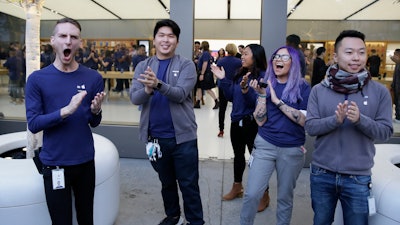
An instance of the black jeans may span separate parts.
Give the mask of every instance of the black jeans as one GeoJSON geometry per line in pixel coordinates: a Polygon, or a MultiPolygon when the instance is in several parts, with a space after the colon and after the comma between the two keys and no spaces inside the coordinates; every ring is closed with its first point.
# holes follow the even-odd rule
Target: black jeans
{"type": "Polygon", "coordinates": [[[224,130],[224,126],[225,114],[227,107],[228,102],[224,94],[222,89],[220,88],[218,88],[219,98],[219,130],[222,131],[224,130]]]}
{"type": "Polygon", "coordinates": [[[231,141],[234,153],[234,182],[242,182],[242,179],[246,164],[245,159],[245,155],[246,145],[251,154],[254,144],[254,140],[257,134],[258,130],[258,126],[252,116],[250,115],[243,118],[241,123],[239,122],[232,122],[230,131],[231,141]]]}
{"type": "Polygon", "coordinates": [[[395,118],[396,120],[400,120],[400,83],[396,89],[395,87],[393,91],[394,93],[394,99],[393,99],[395,106],[395,118]]]}
{"type": "Polygon", "coordinates": [[[47,204],[50,215],[52,221],[52,225],[72,225],[72,190],[75,198],[75,206],[78,224],[87,225],[93,225],[93,208],[95,184],[95,164],[93,159],[92,161],[82,164],[71,166],[60,166],[64,169],[65,185],[64,189],[53,190],[52,177],[52,170],[57,167],[51,166],[43,166],[43,174],[45,191],[47,204]]]}

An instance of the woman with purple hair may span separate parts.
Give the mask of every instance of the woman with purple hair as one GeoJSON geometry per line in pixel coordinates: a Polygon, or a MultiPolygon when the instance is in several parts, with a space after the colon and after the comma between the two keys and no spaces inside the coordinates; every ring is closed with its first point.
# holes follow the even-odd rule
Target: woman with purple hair
{"type": "Polygon", "coordinates": [[[310,85],[301,77],[301,68],[298,52],[293,48],[288,46],[284,46],[277,49],[270,58],[269,65],[264,80],[259,81],[255,80],[250,81],[250,85],[258,94],[256,108],[253,115],[258,125],[258,132],[254,142],[254,146],[248,164],[249,168],[247,188],[245,191],[244,199],[240,219],[241,225],[246,225],[253,224],[257,209],[258,204],[267,187],[272,174],[276,169],[277,181],[277,197],[276,224],[290,224],[293,205],[293,192],[298,177],[304,164],[305,154],[305,150],[303,146],[305,142],[305,132],[304,128],[305,120],[305,112],[310,92],[310,85]],[[269,85],[259,85],[265,82],[269,85]]]}

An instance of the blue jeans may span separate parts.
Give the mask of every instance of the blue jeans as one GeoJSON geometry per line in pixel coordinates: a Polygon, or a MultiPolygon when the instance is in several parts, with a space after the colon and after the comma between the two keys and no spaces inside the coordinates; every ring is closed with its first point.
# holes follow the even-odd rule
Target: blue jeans
{"type": "Polygon", "coordinates": [[[176,138],[163,138],[158,140],[162,154],[162,158],[152,161],[151,164],[157,173],[162,184],[162,188],[161,192],[164,204],[165,212],[168,217],[180,216],[180,210],[178,190],[177,181],[182,194],[185,217],[187,221],[194,225],[204,225],[202,205],[198,183],[199,177],[199,171],[198,167],[199,163],[198,158],[198,153],[197,140],[188,141],[180,144],[176,144],[176,138]]]}
{"type": "Polygon", "coordinates": [[[352,175],[336,173],[313,165],[311,165],[310,183],[311,187],[311,192],[312,206],[314,213],[314,225],[323,225],[332,224],[334,218],[335,208],[338,200],[340,200],[343,210],[343,215],[344,225],[368,225],[368,203],[369,189],[368,185],[371,181],[371,176],[359,175],[352,175]]]}

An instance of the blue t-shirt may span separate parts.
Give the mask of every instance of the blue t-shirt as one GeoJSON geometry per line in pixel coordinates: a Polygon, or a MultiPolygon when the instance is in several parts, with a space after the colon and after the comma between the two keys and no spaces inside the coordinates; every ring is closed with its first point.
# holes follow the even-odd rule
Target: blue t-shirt
{"type": "Polygon", "coordinates": [[[136,68],[137,64],[142,61],[146,59],[148,57],[145,55],[136,55],[132,57],[132,62],[133,68],[136,68]]]}
{"type": "MultiPolygon", "coordinates": [[[[226,77],[220,81],[218,85],[223,91],[227,100],[232,102],[232,106],[231,119],[232,122],[236,122],[242,120],[246,116],[251,115],[254,111],[257,98],[257,94],[253,88],[249,88],[247,93],[243,95],[240,83],[244,77],[242,76],[234,81],[226,78],[226,77]]],[[[265,71],[261,71],[257,79],[259,79],[265,76],[265,71]]]]}
{"type": "MultiPolygon", "coordinates": [[[[96,70],[98,69],[98,62],[95,62],[93,58],[91,58],[85,62],[84,65],[88,67],[89,68],[96,70]]],[[[91,53],[92,52],[87,52],[84,54],[84,58],[88,58],[91,53]]],[[[97,58],[98,58],[98,55],[95,51],[94,53],[94,57],[97,58]]]]}
{"type": "Polygon", "coordinates": [[[197,66],[199,71],[203,70],[202,69],[203,63],[206,62],[207,62],[207,67],[206,71],[210,71],[211,69],[210,67],[213,61],[213,57],[211,56],[210,52],[206,51],[202,53],[198,61],[198,62],[197,66]]]}
{"type": "Polygon", "coordinates": [[[233,80],[233,78],[239,69],[242,65],[241,61],[240,59],[235,57],[236,56],[227,56],[225,57],[224,57],[219,60],[218,59],[217,66],[219,67],[223,67],[225,71],[225,78],[230,79],[228,80],[233,80]]]}
{"type": "MultiPolygon", "coordinates": [[[[297,147],[303,145],[305,142],[305,132],[304,128],[291,120],[272,102],[270,96],[267,99],[267,122],[263,126],[258,128],[258,134],[267,141],[272,144],[281,147],[297,147]]],[[[295,103],[288,102],[288,100],[282,99],[287,105],[296,109],[303,110],[307,109],[308,98],[310,93],[310,87],[307,82],[304,81],[300,88],[300,92],[303,100],[299,100],[295,103]]],[[[286,83],[284,84],[277,83],[274,89],[278,98],[280,99],[282,95],[283,91],[286,86],[286,83]]]]}
{"type": "MultiPolygon", "coordinates": [[[[149,124],[149,133],[152,137],[159,138],[170,138],[175,137],[175,130],[173,124],[168,98],[157,91],[155,91],[151,101],[150,109],[149,124]]],[[[159,60],[159,67],[157,73],[157,78],[165,83],[167,79],[166,75],[168,67],[171,59],[165,60],[159,60]]]]}
{"type": "Polygon", "coordinates": [[[103,70],[106,71],[110,71],[112,70],[113,60],[111,57],[107,57],[102,61],[107,62],[108,62],[108,63],[107,67],[104,67],[103,70]]]}

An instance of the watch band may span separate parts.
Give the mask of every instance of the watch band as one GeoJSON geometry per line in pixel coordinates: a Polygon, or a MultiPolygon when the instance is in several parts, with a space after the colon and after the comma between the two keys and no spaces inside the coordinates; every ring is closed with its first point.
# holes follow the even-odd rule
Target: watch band
{"type": "Polygon", "coordinates": [[[160,82],[158,82],[156,87],[153,89],[158,90],[162,87],[162,83],[160,82]]]}

